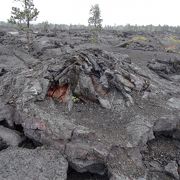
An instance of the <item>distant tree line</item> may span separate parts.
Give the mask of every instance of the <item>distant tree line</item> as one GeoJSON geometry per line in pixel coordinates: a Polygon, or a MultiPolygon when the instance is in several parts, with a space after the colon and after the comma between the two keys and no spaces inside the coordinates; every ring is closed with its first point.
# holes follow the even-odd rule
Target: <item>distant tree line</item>
{"type": "Polygon", "coordinates": [[[104,29],[109,30],[113,30],[128,31],[139,32],[137,31],[152,32],[167,32],[180,33],[180,26],[176,26],[162,25],[164,26],[160,25],[157,26],[153,25],[141,25],[143,26],[136,25],[132,25],[128,24],[124,26],[122,25],[112,26],[106,25],[104,28],[104,29]]]}
{"type": "MultiPolygon", "coordinates": [[[[160,25],[159,26],[149,25],[144,26],[132,25],[129,24],[124,26],[123,25],[119,25],[113,26],[107,25],[102,28],[105,30],[110,30],[127,31],[131,31],[136,32],[140,31],[149,32],[167,32],[180,33],[180,26],[176,26],[160,25]]],[[[84,25],[79,25],[81,24],[76,25],[70,24],[72,25],[60,24],[56,24],[48,23],[50,30],[56,27],[59,30],[79,29],[89,29],[89,27],[84,25]]],[[[48,22],[44,22],[40,23],[32,24],[32,27],[36,29],[40,29],[43,28],[45,23],[47,23],[48,22]]],[[[0,25],[3,26],[16,27],[11,24],[3,21],[0,21],[0,25]]]]}

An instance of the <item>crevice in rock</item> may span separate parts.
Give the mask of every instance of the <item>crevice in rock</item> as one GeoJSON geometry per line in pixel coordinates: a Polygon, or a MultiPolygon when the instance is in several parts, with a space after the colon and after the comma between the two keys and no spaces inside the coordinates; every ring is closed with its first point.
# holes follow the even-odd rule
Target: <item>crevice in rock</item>
{"type": "Polygon", "coordinates": [[[0,151],[1,151],[8,148],[8,145],[3,141],[2,140],[0,137],[0,151]]]}
{"type": "Polygon", "coordinates": [[[42,144],[34,140],[29,138],[30,137],[25,136],[24,131],[24,130],[21,124],[14,124],[14,130],[15,130],[21,133],[22,135],[23,137],[24,135],[24,139],[19,145],[19,147],[30,149],[34,149],[40,146],[42,146],[42,144]]]}
{"type": "Polygon", "coordinates": [[[155,139],[156,138],[163,138],[164,137],[169,138],[173,138],[173,136],[174,130],[170,131],[164,131],[154,132],[155,139]]]}
{"type": "Polygon", "coordinates": [[[25,137],[25,139],[20,145],[19,143],[19,147],[30,149],[35,149],[40,146],[42,146],[42,144],[38,142],[27,137],[25,137]]]}
{"type": "Polygon", "coordinates": [[[81,173],[76,171],[70,167],[69,166],[67,176],[67,180],[109,180],[108,174],[106,173],[103,175],[96,174],[87,172],[81,173]]]}
{"type": "Polygon", "coordinates": [[[14,123],[13,129],[19,132],[24,134],[24,131],[22,125],[18,124],[16,124],[14,123]]]}
{"type": "Polygon", "coordinates": [[[5,119],[1,121],[0,122],[0,126],[3,126],[9,128],[9,125],[5,119]]]}

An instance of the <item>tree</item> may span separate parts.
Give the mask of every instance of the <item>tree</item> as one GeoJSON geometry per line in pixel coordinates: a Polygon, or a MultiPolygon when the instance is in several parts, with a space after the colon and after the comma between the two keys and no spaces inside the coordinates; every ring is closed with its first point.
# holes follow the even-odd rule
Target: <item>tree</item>
{"type": "Polygon", "coordinates": [[[95,29],[100,30],[101,30],[102,26],[102,22],[103,20],[101,18],[101,14],[100,9],[98,4],[95,4],[95,5],[91,7],[90,11],[90,15],[91,15],[88,20],[88,22],[90,26],[94,26],[95,29]]]}
{"type": "Polygon", "coordinates": [[[12,7],[11,16],[8,22],[13,24],[17,24],[20,29],[26,32],[27,39],[28,43],[28,49],[30,49],[31,40],[30,39],[30,23],[31,21],[35,21],[37,19],[39,12],[35,7],[33,1],[34,0],[14,0],[15,2],[19,2],[21,6],[21,8],[17,7],[12,7]]]}
{"type": "Polygon", "coordinates": [[[23,8],[16,7],[12,7],[12,11],[11,14],[12,14],[9,20],[7,20],[11,23],[16,24],[22,28],[26,28],[29,29],[30,27],[30,22],[36,20],[39,13],[39,11],[35,7],[33,1],[34,0],[15,0],[13,1],[20,2],[22,7],[23,8]]]}
{"type": "Polygon", "coordinates": [[[93,35],[92,40],[93,43],[96,43],[98,40],[99,34],[98,34],[99,32],[102,28],[102,22],[103,20],[101,18],[101,14],[100,9],[98,4],[95,4],[95,5],[91,7],[90,12],[90,16],[88,20],[89,26],[93,27],[92,30],[93,35]]]}

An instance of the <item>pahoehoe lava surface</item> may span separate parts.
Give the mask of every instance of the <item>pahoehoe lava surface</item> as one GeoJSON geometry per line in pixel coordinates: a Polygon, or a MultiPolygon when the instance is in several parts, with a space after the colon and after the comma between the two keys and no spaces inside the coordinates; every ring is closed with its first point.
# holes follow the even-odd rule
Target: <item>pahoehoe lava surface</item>
{"type": "Polygon", "coordinates": [[[37,32],[33,34],[33,41],[31,52],[27,52],[27,43],[24,34],[12,33],[0,28],[0,150],[0,180],[29,180],[33,179],[42,180],[53,180],[58,179],[67,180],[99,180],[103,179],[118,180],[178,180],[180,175],[180,58],[178,46],[171,51],[163,40],[173,36],[179,38],[178,34],[133,32],[127,33],[103,30],[99,36],[99,40],[96,44],[92,44],[92,34],[88,29],[58,30],[56,34],[41,33],[37,32]]]}

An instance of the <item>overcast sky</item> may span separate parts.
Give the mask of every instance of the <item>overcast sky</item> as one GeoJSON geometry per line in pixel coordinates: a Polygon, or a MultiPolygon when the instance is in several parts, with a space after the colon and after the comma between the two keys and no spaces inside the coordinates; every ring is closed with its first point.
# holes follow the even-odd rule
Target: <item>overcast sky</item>
{"type": "MultiPolygon", "coordinates": [[[[87,21],[89,16],[89,10],[92,5],[98,3],[100,7],[104,25],[119,25],[132,24],[145,25],[152,24],[157,25],[161,24],[162,25],[166,24],[171,25],[180,25],[180,0],[34,0],[35,5],[39,9],[40,13],[37,22],[41,22],[46,21],[53,23],[62,24],[83,24],[87,25],[87,21]]],[[[9,18],[12,5],[14,4],[13,0],[1,0],[0,13],[0,21],[5,21],[9,18]]]]}

